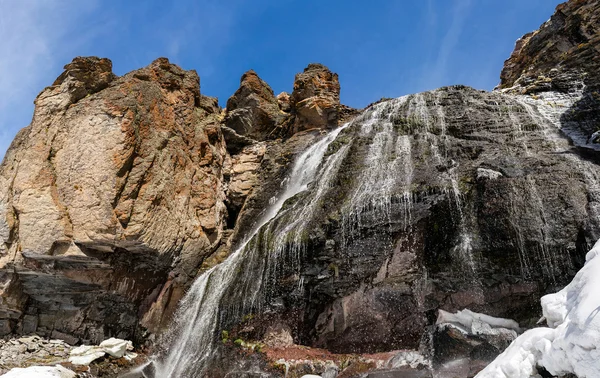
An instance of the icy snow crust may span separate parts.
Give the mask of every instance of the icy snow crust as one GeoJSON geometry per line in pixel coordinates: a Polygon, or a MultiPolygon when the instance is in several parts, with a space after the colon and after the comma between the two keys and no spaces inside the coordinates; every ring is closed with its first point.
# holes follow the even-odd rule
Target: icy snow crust
{"type": "Polygon", "coordinates": [[[467,309],[465,309],[454,314],[441,310],[438,311],[438,318],[436,322],[437,325],[450,324],[462,330],[466,333],[477,334],[485,332],[482,331],[499,328],[503,328],[508,330],[512,330],[518,333],[520,329],[519,325],[515,320],[494,317],[484,314],[474,312],[467,309]]]}
{"type": "Polygon", "coordinates": [[[536,366],[542,366],[553,375],[561,375],[572,373],[581,378],[600,378],[600,318],[598,314],[600,310],[600,241],[598,241],[587,255],[585,264],[569,285],[557,293],[544,296],[541,300],[544,315],[550,328],[543,327],[530,330],[520,336],[494,361],[478,374],[475,378],[515,378],[538,377],[536,366]]]}
{"type": "Polygon", "coordinates": [[[38,366],[26,368],[15,368],[11,370],[7,373],[0,377],[7,378],[76,378],[76,373],[63,367],[59,365],[54,366],[56,367],[50,367],[48,366],[44,367],[38,366]]]}

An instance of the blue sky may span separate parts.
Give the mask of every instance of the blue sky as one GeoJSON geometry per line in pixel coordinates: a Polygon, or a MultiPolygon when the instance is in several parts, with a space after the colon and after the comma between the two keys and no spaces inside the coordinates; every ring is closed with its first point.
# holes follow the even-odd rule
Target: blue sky
{"type": "Polygon", "coordinates": [[[218,97],[222,106],[237,88],[241,74],[252,67],[277,92],[292,90],[294,75],[311,62],[323,63],[340,76],[342,103],[359,108],[382,97],[394,97],[453,84],[463,84],[490,90],[497,84],[504,60],[510,55],[516,39],[525,33],[536,29],[549,18],[560,1],[556,0],[313,0],[243,1],[182,0],[174,1],[155,0],[139,1],[101,0],[0,0],[0,159],[18,130],[30,123],[35,96],[62,72],[62,67],[76,56],[95,55],[112,59],[114,72],[119,75],[148,64],[157,57],[164,56],[186,69],[196,69],[200,75],[202,94],[218,97]]]}

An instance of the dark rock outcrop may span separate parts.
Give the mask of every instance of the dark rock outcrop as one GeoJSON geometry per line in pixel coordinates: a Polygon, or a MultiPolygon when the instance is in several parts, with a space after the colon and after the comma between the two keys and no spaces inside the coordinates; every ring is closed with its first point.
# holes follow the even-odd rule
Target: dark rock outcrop
{"type": "MultiPolygon", "coordinates": [[[[600,230],[595,218],[598,166],[581,158],[552,122],[541,115],[550,110],[542,103],[528,103],[520,97],[478,91],[465,87],[451,87],[376,104],[351,123],[329,147],[330,174],[290,201],[250,248],[249,256],[262,256],[260,260],[249,261],[237,285],[231,286],[231,305],[237,307],[249,293],[238,292],[244,281],[262,279],[263,307],[284,313],[297,343],[324,348],[339,353],[367,353],[419,347],[437,309],[456,311],[465,308],[530,324],[539,318],[538,299],[544,293],[567,282],[583,262],[584,252],[600,230]],[[269,257],[276,250],[277,258],[269,257]]],[[[246,215],[266,207],[272,191],[269,196],[247,204],[246,215]]],[[[251,306],[246,313],[257,311],[251,306]]]]}

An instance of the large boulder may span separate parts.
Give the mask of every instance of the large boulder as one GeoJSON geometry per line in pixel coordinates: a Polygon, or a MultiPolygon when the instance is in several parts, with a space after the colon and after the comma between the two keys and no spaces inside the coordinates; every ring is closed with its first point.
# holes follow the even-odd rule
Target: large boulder
{"type": "MultiPolygon", "coordinates": [[[[0,168],[0,319],[3,333],[19,331],[24,325],[25,316],[39,334],[60,332],[96,342],[110,336],[133,338],[140,317],[147,313],[154,299],[160,294],[167,279],[185,281],[192,277],[203,257],[213,252],[221,241],[226,212],[222,182],[222,167],[226,153],[218,119],[220,110],[215,101],[200,95],[199,76],[193,71],[185,71],[161,57],[147,67],[118,78],[112,73],[110,60],[95,58],[76,58],[53,84],[37,96],[33,120],[15,139],[0,168]]],[[[145,325],[154,331],[160,325],[161,315],[176,303],[178,295],[169,295],[170,300],[151,311],[153,315],[146,318],[145,325]]]]}

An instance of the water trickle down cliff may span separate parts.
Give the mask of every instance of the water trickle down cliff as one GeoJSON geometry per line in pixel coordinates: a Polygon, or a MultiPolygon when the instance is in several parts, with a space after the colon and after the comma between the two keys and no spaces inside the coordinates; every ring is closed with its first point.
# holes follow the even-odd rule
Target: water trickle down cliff
{"type": "MultiPolygon", "coordinates": [[[[219,333],[252,318],[255,326],[264,315],[293,329],[295,341],[340,352],[371,352],[420,347],[431,312],[439,308],[458,310],[466,307],[492,314],[527,320],[536,315],[526,305],[548,287],[562,283],[581,262],[578,252],[598,230],[596,223],[584,220],[598,205],[593,194],[597,191],[598,167],[573,153],[571,144],[560,133],[560,116],[578,98],[576,93],[556,104],[534,98],[483,92],[464,87],[450,87],[375,104],[348,125],[333,132],[299,156],[285,183],[285,192],[272,202],[240,248],[224,262],[201,276],[182,303],[171,337],[171,346],[159,369],[161,376],[182,376],[201,373],[209,365],[219,333]]],[[[254,331],[253,338],[260,338],[260,331],[254,331]]]]}
{"type": "Polygon", "coordinates": [[[164,377],[200,376],[205,369],[214,350],[215,334],[218,326],[233,319],[239,320],[243,314],[261,311],[265,294],[273,284],[273,277],[279,275],[278,268],[284,267],[292,271],[298,271],[303,251],[302,246],[303,226],[312,213],[312,208],[320,199],[320,195],[339,166],[339,161],[346,149],[341,150],[323,160],[328,147],[345,127],[345,125],[332,132],[299,156],[285,184],[285,191],[277,198],[273,198],[272,204],[265,211],[255,228],[238,249],[226,261],[206,272],[196,280],[175,316],[175,324],[169,337],[171,345],[163,362],[157,363],[157,376],[164,377]],[[316,179],[317,188],[311,201],[293,204],[285,203],[292,197],[304,191],[316,179]],[[235,305],[223,314],[223,298],[230,294],[235,305]],[[287,219],[283,230],[275,229],[279,219],[287,219]],[[266,249],[270,255],[263,254],[266,249]]]}
{"type": "Polygon", "coordinates": [[[162,369],[195,372],[210,368],[211,357],[227,349],[215,341],[223,329],[244,340],[263,341],[270,338],[270,328],[284,329],[288,343],[324,349],[333,353],[369,353],[429,347],[427,329],[434,325],[437,310],[455,311],[466,308],[491,315],[512,318],[526,326],[538,319],[538,297],[565,284],[582,264],[585,252],[600,235],[600,173],[598,166],[600,107],[598,1],[572,0],[559,6],[550,20],[519,41],[502,74],[499,89],[489,93],[458,85],[381,102],[358,112],[339,104],[339,80],[324,65],[311,64],[295,78],[294,93],[277,95],[253,72],[248,72],[223,113],[215,99],[201,95],[197,74],[158,59],[147,67],[116,78],[107,59],[77,57],[54,83],[38,96],[32,124],[19,133],[0,168],[0,334],[36,332],[45,336],[69,338],[73,343],[116,336],[144,341],[148,334],[158,334],[170,320],[173,309],[200,269],[209,269],[234,250],[230,258],[200,277],[184,301],[171,334],[172,344],[162,369]],[[316,129],[330,130],[352,116],[355,120],[314,145],[316,129]]]}

